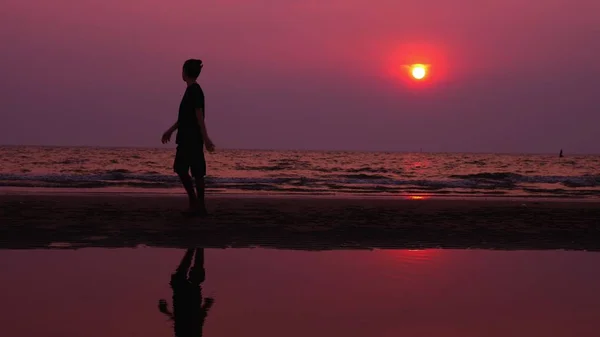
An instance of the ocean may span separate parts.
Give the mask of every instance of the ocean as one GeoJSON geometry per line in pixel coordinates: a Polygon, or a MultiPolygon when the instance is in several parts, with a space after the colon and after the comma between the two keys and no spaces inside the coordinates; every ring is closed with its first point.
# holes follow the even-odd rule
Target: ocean
{"type": "MultiPolygon", "coordinates": [[[[474,196],[568,198],[600,198],[600,155],[577,155],[560,158],[556,155],[481,154],[461,153],[413,153],[293,151],[219,150],[213,154],[207,154],[208,167],[207,188],[208,193],[225,193],[381,196],[474,196]]],[[[172,168],[174,148],[118,148],[3,146],[0,150],[0,186],[5,189],[11,188],[28,189],[63,188],[126,191],[150,191],[154,193],[184,193],[172,168]]]]}

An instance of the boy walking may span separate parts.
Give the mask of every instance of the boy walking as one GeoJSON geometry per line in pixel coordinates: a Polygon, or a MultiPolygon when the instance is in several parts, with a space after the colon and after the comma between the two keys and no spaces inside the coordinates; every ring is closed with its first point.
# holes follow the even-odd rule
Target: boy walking
{"type": "Polygon", "coordinates": [[[197,80],[203,66],[202,61],[197,59],[189,59],[184,63],[182,71],[182,80],[188,84],[180,104],[177,122],[172,125],[162,136],[162,144],[169,143],[173,132],[177,131],[176,141],[177,147],[173,168],[174,172],[177,173],[185,189],[189,199],[189,208],[182,213],[187,216],[203,216],[207,215],[204,198],[205,188],[206,163],[204,153],[204,147],[210,152],[214,151],[215,147],[208,135],[204,119],[205,113],[205,103],[204,94],[197,80]]]}

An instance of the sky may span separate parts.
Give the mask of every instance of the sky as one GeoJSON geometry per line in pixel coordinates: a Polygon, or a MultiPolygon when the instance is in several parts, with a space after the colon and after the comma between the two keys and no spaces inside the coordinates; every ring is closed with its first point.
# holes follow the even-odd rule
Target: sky
{"type": "Polygon", "coordinates": [[[186,85],[181,79],[181,66],[187,58],[201,58],[205,65],[199,80],[206,95],[206,121],[210,136],[219,148],[386,151],[480,152],[533,152],[600,153],[600,65],[598,61],[600,54],[600,2],[592,0],[556,0],[534,1],[510,0],[378,0],[275,0],[165,0],[3,0],[0,4],[0,75],[0,144],[87,146],[138,146],[161,147],[160,136],[176,120],[178,105],[186,85]],[[404,65],[423,62],[429,66],[428,77],[419,82],[410,79],[404,65]]]}

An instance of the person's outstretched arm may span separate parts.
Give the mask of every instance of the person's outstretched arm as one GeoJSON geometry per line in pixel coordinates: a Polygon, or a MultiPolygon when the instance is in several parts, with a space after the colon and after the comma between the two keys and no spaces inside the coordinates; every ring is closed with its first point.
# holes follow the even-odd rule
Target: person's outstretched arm
{"type": "Polygon", "coordinates": [[[173,132],[177,130],[178,128],[178,122],[176,122],[162,135],[162,139],[161,140],[163,144],[168,143],[170,140],[173,132]]]}

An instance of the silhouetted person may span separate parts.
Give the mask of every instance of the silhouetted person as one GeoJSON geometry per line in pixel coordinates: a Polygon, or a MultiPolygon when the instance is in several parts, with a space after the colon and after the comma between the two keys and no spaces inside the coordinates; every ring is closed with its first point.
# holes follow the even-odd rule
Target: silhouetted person
{"type": "Polygon", "coordinates": [[[163,144],[169,142],[173,132],[177,131],[176,141],[177,147],[173,168],[174,172],[177,173],[185,189],[189,199],[189,207],[183,214],[189,216],[202,216],[207,214],[204,198],[205,188],[206,163],[204,153],[204,147],[210,152],[214,152],[215,146],[208,136],[205,121],[205,100],[203,91],[197,81],[203,66],[202,60],[190,59],[183,64],[182,79],[186,82],[187,87],[180,103],[177,122],[164,133],[161,140],[163,144]],[[195,179],[195,191],[193,178],[195,179]]]}
{"type": "Polygon", "coordinates": [[[188,249],[183,257],[179,266],[171,277],[170,285],[173,291],[173,312],[169,311],[166,300],[162,299],[159,302],[159,310],[170,318],[174,323],[174,333],[176,337],[198,337],[202,336],[203,326],[208,313],[214,302],[213,298],[207,298],[203,301],[201,284],[205,280],[204,259],[204,249],[188,249]],[[195,254],[193,267],[191,264],[195,254]]]}
{"type": "Polygon", "coordinates": [[[560,158],[564,157],[563,156],[563,151],[561,148],[559,155],[560,158]]]}

